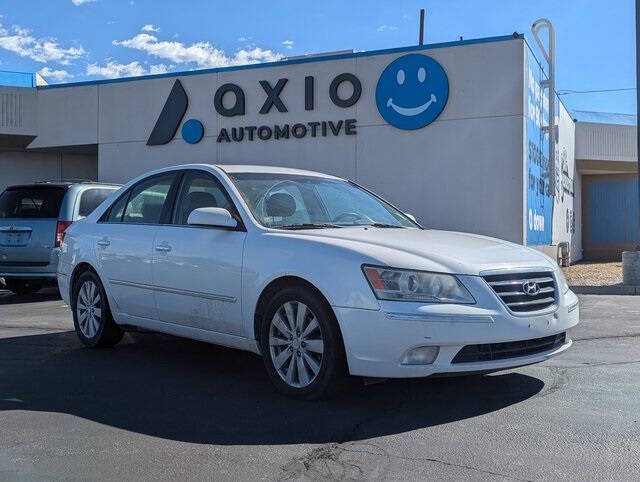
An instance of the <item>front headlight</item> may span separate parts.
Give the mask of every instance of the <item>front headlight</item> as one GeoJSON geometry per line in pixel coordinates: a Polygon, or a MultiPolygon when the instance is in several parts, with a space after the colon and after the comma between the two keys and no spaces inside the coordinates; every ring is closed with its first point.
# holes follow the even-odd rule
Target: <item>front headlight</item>
{"type": "Polygon", "coordinates": [[[469,292],[455,276],[447,274],[370,266],[363,266],[364,273],[376,297],[382,300],[445,303],[475,303],[475,300],[469,292]]]}
{"type": "Polygon", "coordinates": [[[560,290],[560,291],[563,295],[567,293],[570,289],[567,281],[563,273],[562,268],[558,268],[556,271],[556,275],[558,286],[560,290]]]}

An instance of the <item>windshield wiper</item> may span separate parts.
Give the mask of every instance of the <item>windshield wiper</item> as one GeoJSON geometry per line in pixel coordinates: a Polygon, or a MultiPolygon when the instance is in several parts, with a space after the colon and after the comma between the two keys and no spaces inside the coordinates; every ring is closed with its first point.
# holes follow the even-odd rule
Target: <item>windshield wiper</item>
{"type": "Polygon", "coordinates": [[[335,228],[339,228],[344,227],[336,224],[324,223],[301,223],[299,224],[292,224],[277,226],[273,226],[274,228],[279,229],[299,230],[306,229],[314,229],[335,228]]]}
{"type": "Polygon", "coordinates": [[[404,229],[407,227],[400,225],[384,223],[379,223],[375,222],[377,223],[371,223],[364,225],[367,226],[371,226],[381,228],[400,228],[404,229]]]}

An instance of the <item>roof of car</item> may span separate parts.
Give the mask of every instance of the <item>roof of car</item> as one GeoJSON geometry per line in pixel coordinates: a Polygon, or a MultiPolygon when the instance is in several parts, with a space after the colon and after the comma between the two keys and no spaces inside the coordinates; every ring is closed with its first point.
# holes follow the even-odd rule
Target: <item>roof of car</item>
{"type": "Polygon", "coordinates": [[[339,179],[338,177],[314,171],[283,167],[258,165],[238,165],[216,164],[214,165],[228,174],[247,173],[259,173],[282,174],[300,175],[335,179],[339,179]]]}
{"type": "Polygon", "coordinates": [[[26,184],[14,185],[7,187],[7,190],[27,189],[60,188],[68,188],[75,185],[89,185],[97,187],[115,188],[119,188],[121,185],[110,183],[104,183],[86,180],[56,180],[52,181],[42,181],[26,184]]]}

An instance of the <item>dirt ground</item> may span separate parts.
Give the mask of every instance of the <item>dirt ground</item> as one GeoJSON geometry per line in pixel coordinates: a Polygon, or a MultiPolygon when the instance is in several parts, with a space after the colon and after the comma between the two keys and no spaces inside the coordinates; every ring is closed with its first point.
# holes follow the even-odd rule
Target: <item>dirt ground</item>
{"type": "Polygon", "coordinates": [[[564,273],[570,286],[601,286],[622,285],[622,263],[621,262],[580,262],[567,268],[563,268],[564,273]]]}

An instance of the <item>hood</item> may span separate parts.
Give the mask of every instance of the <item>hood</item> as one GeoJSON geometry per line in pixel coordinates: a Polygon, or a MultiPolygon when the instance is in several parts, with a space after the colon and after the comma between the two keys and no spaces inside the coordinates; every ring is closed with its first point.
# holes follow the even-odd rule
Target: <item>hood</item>
{"type": "Polygon", "coordinates": [[[417,269],[472,275],[479,275],[482,271],[495,270],[540,268],[555,269],[556,265],[550,258],[540,252],[506,241],[479,235],[465,233],[433,230],[362,227],[345,227],[345,228],[298,231],[296,234],[314,238],[354,249],[371,258],[371,262],[400,268],[417,269]]]}

